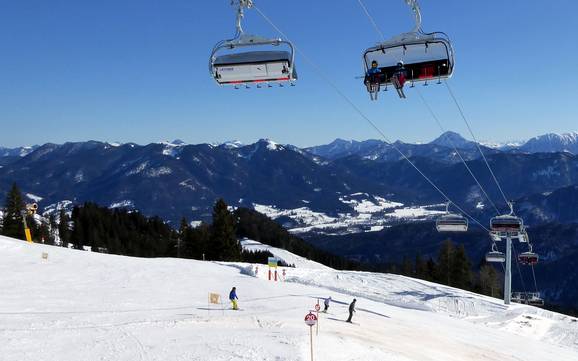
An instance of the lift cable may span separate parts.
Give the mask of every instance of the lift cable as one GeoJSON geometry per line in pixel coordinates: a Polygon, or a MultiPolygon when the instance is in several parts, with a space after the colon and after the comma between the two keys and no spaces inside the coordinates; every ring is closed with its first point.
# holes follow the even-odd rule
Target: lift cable
{"type": "MultiPolygon", "coordinates": [[[[495,210],[497,214],[501,214],[500,213],[495,204],[491,199],[478,180],[458,150],[453,140],[449,139],[450,143],[451,143],[454,150],[459,157],[466,168],[475,181],[486,198],[495,210]]],[[[367,8],[364,4],[362,0],[357,0],[360,6],[373,26],[375,30],[382,40],[385,41],[385,38],[379,27],[374,19],[369,12],[367,8]]],[[[417,91],[422,101],[426,107],[428,111],[439,127],[441,129],[442,133],[446,132],[439,119],[433,111],[431,107],[425,99],[418,88],[417,91]]]]}
{"type": "Polygon", "coordinates": [[[360,5],[363,10],[376,31],[380,37],[382,41],[385,41],[386,40],[383,34],[379,28],[376,22],[369,12],[367,8],[364,4],[362,0],[358,0],[359,5],[360,5]]]}
{"type": "Polygon", "coordinates": [[[447,81],[444,80],[444,83],[459,112],[467,127],[481,155],[501,194],[506,204],[510,203],[504,192],[488,161],[485,155],[480,146],[480,144],[475,136],[469,121],[467,119],[462,108],[450,86],[447,81]]]}
{"type": "MultiPolygon", "coordinates": [[[[454,141],[449,138],[448,139],[457,155],[458,155],[465,167],[473,178],[484,195],[496,212],[497,214],[501,214],[500,213],[495,204],[491,199],[465,160],[457,148],[454,141]]],[[[420,90],[416,89],[419,96],[432,117],[436,122],[443,134],[447,131],[445,129],[429,104],[423,96],[420,90]]]]}
{"type": "MultiPolygon", "coordinates": [[[[343,93],[340,89],[321,69],[317,64],[313,61],[298,47],[293,43],[296,52],[300,53],[307,63],[309,63],[315,71],[326,83],[332,87],[337,94],[351,106],[354,111],[358,113],[360,117],[367,121],[381,136],[385,143],[390,146],[398,152],[404,160],[406,160],[421,176],[448,201],[453,203],[460,212],[465,215],[480,226],[480,227],[489,233],[489,229],[455,203],[428,177],[418,168],[416,164],[409,159],[394,143],[390,141],[381,129],[367,116],[363,112],[348,96],[343,93]]],[[[267,22],[285,39],[289,40],[285,33],[268,17],[263,13],[259,7],[254,6],[254,8],[263,18],[267,22]]]]}

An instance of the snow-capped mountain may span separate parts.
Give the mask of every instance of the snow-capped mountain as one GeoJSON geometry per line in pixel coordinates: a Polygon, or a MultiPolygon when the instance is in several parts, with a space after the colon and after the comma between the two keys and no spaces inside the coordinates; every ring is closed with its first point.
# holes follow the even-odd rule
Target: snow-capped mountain
{"type": "Polygon", "coordinates": [[[457,133],[451,131],[447,131],[437,138],[429,143],[431,144],[438,145],[450,148],[467,149],[474,148],[476,147],[476,143],[472,141],[467,140],[457,133]]]}
{"type": "MultiPolygon", "coordinates": [[[[343,217],[352,220],[351,226],[359,230],[386,225],[382,221],[359,211],[351,200],[354,194],[367,194],[363,199],[355,198],[355,202],[371,204],[378,208],[382,202],[401,203],[408,211],[442,203],[443,199],[420,174],[391,147],[381,142],[378,155],[371,153],[354,154],[333,160],[314,155],[305,150],[264,139],[252,144],[192,145],[175,142],[152,143],[144,146],[131,143],[113,145],[96,141],[62,144],[44,144],[25,156],[3,164],[0,169],[0,192],[5,193],[14,181],[25,191],[42,198],[41,208],[66,200],[74,202],[94,201],[102,205],[127,204],[150,215],[158,215],[176,222],[183,216],[199,220],[207,217],[216,198],[223,197],[233,206],[265,205],[285,213],[305,207],[310,211],[336,220],[333,225],[338,225],[343,217]],[[367,222],[352,221],[366,216],[367,222]]],[[[486,155],[507,194],[514,199],[578,184],[578,157],[565,153],[540,153],[502,152],[495,150],[486,155]]],[[[454,199],[474,211],[477,205],[488,203],[452,148],[437,144],[415,145],[397,142],[396,147],[409,157],[434,181],[454,199]]],[[[469,166],[495,202],[501,197],[487,173],[486,165],[476,156],[477,149],[460,151],[469,161],[469,166]]],[[[320,223],[310,224],[284,218],[284,222],[306,229],[320,223]]],[[[399,218],[399,210],[392,209],[394,219],[399,218]]]]}
{"type": "Polygon", "coordinates": [[[34,146],[29,146],[13,148],[8,148],[0,147],[0,157],[23,157],[27,155],[33,151],[39,146],[36,145],[34,146]]]}
{"type": "Polygon", "coordinates": [[[39,146],[29,146],[13,148],[8,148],[0,147],[0,167],[10,163],[19,159],[26,156],[35,150],[39,146]]]}
{"type": "Polygon", "coordinates": [[[337,139],[328,144],[306,148],[304,149],[307,151],[318,156],[328,159],[336,159],[354,155],[373,153],[380,148],[384,147],[386,145],[383,141],[377,140],[371,140],[361,141],[337,139]]]}
{"type": "Polygon", "coordinates": [[[519,147],[520,150],[533,153],[540,152],[569,152],[574,154],[578,154],[578,132],[573,132],[569,133],[559,134],[551,133],[535,137],[527,141],[526,143],[519,147]]]}

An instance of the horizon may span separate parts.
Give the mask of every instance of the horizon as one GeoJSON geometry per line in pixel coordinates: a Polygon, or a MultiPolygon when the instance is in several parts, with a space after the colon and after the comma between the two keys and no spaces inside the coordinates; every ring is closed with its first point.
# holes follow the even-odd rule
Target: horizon
{"type": "MultiPolygon", "coordinates": [[[[260,137],[301,147],[327,143],[336,138],[360,140],[379,138],[377,133],[332,89],[319,73],[327,74],[336,87],[390,138],[414,143],[436,138],[441,133],[420,100],[421,92],[447,130],[466,134],[466,129],[443,84],[407,90],[408,99],[401,101],[391,92],[381,92],[378,102],[371,102],[358,75],[362,75],[361,53],[380,40],[357,2],[295,2],[293,7],[297,11],[287,12],[286,5],[266,0],[258,1],[259,8],[285,33],[304,54],[297,54],[296,65],[299,75],[296,87],[238,90],[218,87],[208,73],[207,64],[210,51],[215,43],[230,36],[234,29],[234,11],[227,1],[197,3],[181,0],[163,2],[128,0],[120,4],[111,0],[94,3],[80,3],[70,0],[49,3],[34,0],[25,3],[11,2],[5,6],[0,24],[0,38],[5,56],[0,58],[0,144],[12,148],[27,144],[63,143],[68,140],[97,139],[145,144],[161,139],[184,139],[189,143],[219,143],[233,138],[248,143],[260,137]],[[307,56],[322,72],[308,64],[307,56]]],[[[466,3],[456,0],[446,0],[442,6],[431,0],[422,0],[423,30],[448,32],[456,52],[456,71],[449,83],[468,117],[477,138],[500,142],[529,138],[549,132],[562,133],[575,127],[578,116],[574,98],[578,92],[578,73],[572,71],[578,59],[578,44],[552,34],[578,35],[573,16],[578,10],[578,3],[570,1],[512,3],[493,0],[482,3],[466,3]]],[[[387,38],[409,30],[413,19],[404,1],[387,2],[364,0],[369,13],[388,16],[375,16],[378,27],[387,38]]],[[[248,10],[244,22],[247,32],[265,36],[277,36],[275,31],[255,10],[248,10]]]]}
{"type": "MultiPolygon", "coordinates": [[[[456,134],[467,141],[474,142],[474,140],[457,132],[449,130],[428,141],[414,141],[414,142],[397,139],[389,143],[381,139],[376,138],[360,139],[354,139],[336,138],[329,142],[325,143],[302,146],[298,146],[294,144],[277,142],[275,139],[265,138],[261,138],[246,142],[235,139],[218,142],[202,142],[196,143],[184,141],[183,139],[178,138],[171,140],[161,140],[144,143],[140,143],[133,141],[127,141],[125,142],[93,139],[81,140],[71,140],[60,143],[50,142],[36,144],[22,145],[11,147],[0,144],[0,149],[17,149],[21,148],[25,149],[43,146],[49,144],[59,145],[58,146],[70,143],[79,143],[96,142],[106,144],[113,146],[119,146],[129,144],[134,144],[138,146],[144,146],[152,144],[185,145],[206,145],[217,146],[236,143],[242,146],[246,146],[255,144],[261,141],[267,141],[284,146],[289,145],[303,149],[321,146],[329,145],[337,141],[354,142],[360,143],[370,141],[376,141],[388,144],[399,142],[406,144],[422,145],[432,143],[444,135],[449,133],[456,134]]],[[[561,133],[549,132],[544,134],[540,134],[526,139],[514,139],[503,141],[485,140],[479,140],[479,144],[492,148],[494,147],[498,148],[502,146],[511,145],[522,145],[531,140],[540,137],[551,135],[565,136],[566,135],[573,135],[578,136],[578,131],[570,131],[561,133]]]]}

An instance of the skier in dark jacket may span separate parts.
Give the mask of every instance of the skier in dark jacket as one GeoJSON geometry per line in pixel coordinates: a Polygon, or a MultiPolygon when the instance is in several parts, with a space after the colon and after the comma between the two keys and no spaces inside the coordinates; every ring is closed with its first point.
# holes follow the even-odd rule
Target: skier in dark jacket
{"type": "Polygon", "coordinates": [[[238,306],[237,302],[238,298],[236,292],[236,287],[233,287],[231,291],[230,290],[229,298],[232,304],[233,311],[234,310],[238,310],[238,306]]]}
{"type": "Polygon", "coordinates": [[[367,70],[365,78],[365,84],[370,95],[371,100],[377,100],[377,95],[380,88],[380,84],[381,70],[378,66],[378,62],[374,60],[371,65],[371,67],[367,70]]]}
{"type": "Polygon", "coordinates": [[[331,299],[332,301],[331,297],[329,297],[324,300],[324,308],[323,312],[325,313],[327,312],[330,305],[331,299]]]}
{"type": "Polygon", "coordinates": [[[354,312],[356,312],[355,309],[356,299],[353,299],[352,303],[349,306],[349,317],[346,322],[352,323],[352,317],[354,312]]]}

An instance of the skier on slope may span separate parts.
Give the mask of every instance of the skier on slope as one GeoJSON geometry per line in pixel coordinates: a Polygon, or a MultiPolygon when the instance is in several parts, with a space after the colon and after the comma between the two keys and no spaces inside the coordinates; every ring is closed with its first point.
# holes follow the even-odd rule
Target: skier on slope
{"type": "Polygon", "coordinates": [[[238,310],[238,306],[237,302],[238,298],[236,292],[236,287],[233,287],[231,291],[230,290],[229,298],[232,304],[232,309],[234,310],[238,310]]]}
{"type": "Polygon", "coordinates": [[[352,323],[352,317],[354,312],[356,312],[355,307],[356,303],[356,299],[353,299],[352,303],[349,306],[349,317],[346,322],[352,323]]]}
{"type": "Polygon", "coordinates": [[[323,312],[326,313],[327,313],[331,300],[332,300],[331,297],[329,297],[324,300],[324,308],[323,312]]]}

